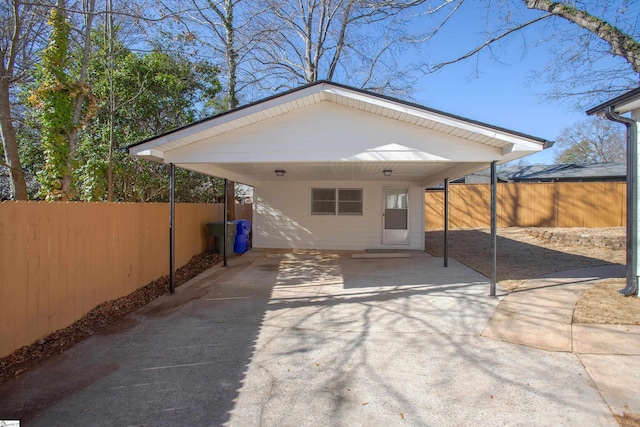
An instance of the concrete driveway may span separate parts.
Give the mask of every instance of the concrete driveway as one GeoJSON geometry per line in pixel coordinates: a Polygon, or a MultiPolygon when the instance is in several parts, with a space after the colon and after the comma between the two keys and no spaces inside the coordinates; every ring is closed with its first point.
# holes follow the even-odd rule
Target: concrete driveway
{"type": "Polygon", "coordinates": [[[276,426],[347,425],[378,426],[401,425],[617,425],[608,406],[577,356],[569,352],[551,352],[480,336],[501,299],[488,298],[488,279],[451,259],[449,269],[442,268],[442,260],[417,251],[409,258],[387,259],[351,259],[343,254],[313,253],[270,255],[255,250],[230,260],[230,267],[211,269],[178,289],[176,295],[162,297],[122,321],[0,388],[0,418],[20,418],[32,425],[52,426],[59,425],[191,425],[276,426]]]}

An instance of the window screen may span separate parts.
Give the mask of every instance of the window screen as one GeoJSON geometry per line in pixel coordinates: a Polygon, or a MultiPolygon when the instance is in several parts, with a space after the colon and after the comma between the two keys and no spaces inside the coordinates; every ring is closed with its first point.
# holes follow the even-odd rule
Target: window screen
{"type": "Polygon", "coordinates": [[[362,189],[338,189],[338,215],[362,215],[363,211],[363,193],[362,189]]]}
{"type": "Polygon", "coordinates": [[[312,191],[312,206],[311,213],[315,215],[363,215],[363,189],[346,189],[324,188],[314,188],[312,191]]]}
{"type": "Polygon", "coordinates": [[[312,206],[311,213],[315,215],[335,215],[336,211],[336,192],[334,188],[329,189],[325,188],[313,188],[312,191],[312,206]]]}

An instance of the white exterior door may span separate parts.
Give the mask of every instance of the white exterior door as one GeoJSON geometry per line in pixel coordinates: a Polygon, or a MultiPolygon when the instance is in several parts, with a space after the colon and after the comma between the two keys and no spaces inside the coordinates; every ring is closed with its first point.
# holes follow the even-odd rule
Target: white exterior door
{"type": "Polygon", "coordinates": [[[408,214],[409,200],[408,202],[409,192],[408,188],[385,188],[383,202],[383,244],[392,244],[394,245],[403,244],[409,245],[408,214]]]}

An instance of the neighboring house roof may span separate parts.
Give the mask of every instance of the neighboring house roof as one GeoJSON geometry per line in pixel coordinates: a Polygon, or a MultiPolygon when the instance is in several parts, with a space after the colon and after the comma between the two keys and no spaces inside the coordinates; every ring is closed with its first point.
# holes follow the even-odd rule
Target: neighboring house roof
{"type": "Polygon", "coordinates": [[[286,169],[285,179],[312,180],[316,179],[349,180],[383,179],[382,169],[392,169],[394,174],[386,180],[418,181],[427,185],[438,182],[446,177],[455,178],[481,169],[492,161],[507,162],[542,150],[553,143],[540,138],[465,118],[404,101],[330,82],[316,82],[209,118],[146,140],[128,147],[128,153],[159,162],[175,164],[180,167],[253,185],[263,180],[275,179],[274,169],[286,169]]]}
{"type": "MultiPolygon", "coordinates": [[[[626,165],[623,163],[595,163],[586,165],[570,164],[538,165],[514,166],[506,166],[498,168],[497,173],[497,179],[501,182],[573,182],[596,181],[626,181],[626,165]]],[[[475,184],[490,183],[490,173],[488,169],[485,169],[459,179],[454,182],[460,183],[475,184]]]]}
{"type": "Polygon", "coordinates": [[[515,182],[576,181],[608,181],[612,180],[623,181],[626,179],[626,165],[623,163],[596,163],[587,165],[565,164],[536,166],[510,167],[504,167],[499,170],[498,174],[503,180],[515,182]]]}

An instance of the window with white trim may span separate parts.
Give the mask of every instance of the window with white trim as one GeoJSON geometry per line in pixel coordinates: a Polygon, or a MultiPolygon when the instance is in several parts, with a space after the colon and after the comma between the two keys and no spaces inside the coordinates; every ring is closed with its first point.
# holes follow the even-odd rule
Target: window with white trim
{"type": "Polygon", "coordinates": [[[311,195],[312,200],[311,215],[363,215],[363,189],[337,188],[311,188],[311,195]]]}

